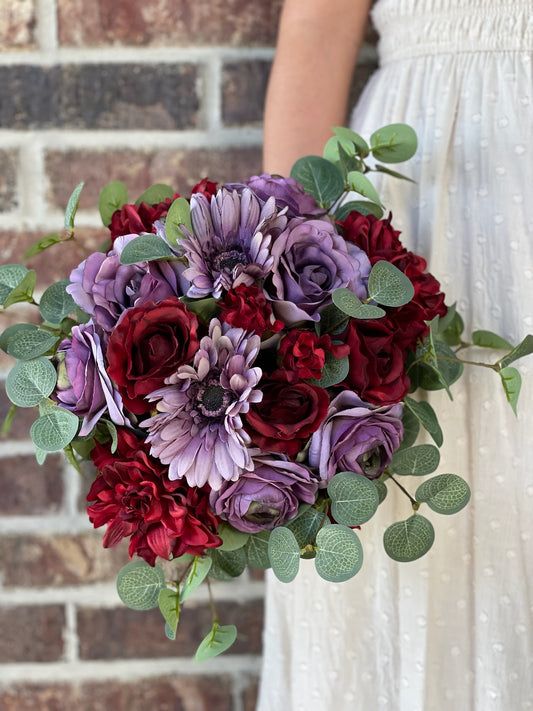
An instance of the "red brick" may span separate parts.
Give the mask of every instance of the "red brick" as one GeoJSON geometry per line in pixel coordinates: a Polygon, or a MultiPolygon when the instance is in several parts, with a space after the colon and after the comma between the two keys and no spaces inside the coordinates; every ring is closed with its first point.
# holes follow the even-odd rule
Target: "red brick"
{"type": "Polygon", "coordinates": [[[127,547],[125,541],[113,549],[103,549],[101,537],[97,532],[82,535],[34,536],[5,536],[1,538],[2,556],[0,562],[0,576],[5,586],[55,586],[72,585],[104,581],[113,581],[122,566],[128,562],[127,547]]]}
{"type": "MultiPolygon", "coordinates": [[[[198,646],[211,627],[212,621],[209,604],[196,606],[188,605],[182,609],[176,640],[171,642],[164,634],[164,621],[158,609],[144,612],[130,610],[126,608],[102,609],[83,608],[78,611],[78,632],[80,640],[80,655],[81,659],[148,658],[156,658],[177,656],[193,656],[198,646]]],[[[226,602],[215,603],[221,624],[235,624],[239,632],[238,639],[228,652],[232,654],[259,654],[261,650],[262,620],[262,600],[254,600],[242,604],[226,602]]]]}
{"type": "Polygon", "coordinates": [[[222,111],[223,121],[227,124],[235,124],[258,123],[262,120],[263,114],[264,99],[270,68],[270,62],[262,60],[254,60],[252,61],[232,62],[224,65],[222,75],[222,111]]]}
{"type": "MultiPolygon", "coordinates": [[[[6,439],[13,440],[29,439],[29,430],[37,415],[37,411],[33,408],[18,408],[12,422],[12,426],[6,439]]],[[[3,381],[0,385],[0,423],[3,423],[12,405],[4,391],[4,385],[3,381]]],[[[6,363],[6,369],[11,367],[15,361],[8,356],[3,359],[4,354],[0,350],[0,364],[3,368],[3,361],[6,363]]],[[[16,450],[16,445],[13,446],[14,450],[16,450]]]]}
{"type": "Polygon", "coordinates": [[[62,469],[63,459],[58,455],[49,455],[44,465],[40,467],[34,456],[14,456],[0,459],[0,489],[2,493],[0,500],[0,515],[17,515],[51,513],[58,510],[62,501],[63,492],[62,469]]]}
{"type": "Polygon", "coordinates": [[[31,49],[34,45],[35,16],[36,12],[35,0],[9,0],[9,2],[3,2],[0,8],[0,51],[31,49]]]}
{"type": "Polygon", "coordinates": [[[58,28],[60,44],[79,46],[112,45],[150,45],[154,46],[223,45],[239,46],[248,45],[273,45],[276,37],[278,19],[282,0],[196,0],[161,0],[157,3],[148,3],[143,0],[116,0],[112,4],[105,0],[93,0],[90,4],[80,0],[58,0],[58,28]]]}
{"type": "Polygon", "coordinates": [[[241,180],[259,171],[261,166],[261,151],[259,146],[218,149],[210,148],[186,150],[126,151],[81,151],[49,152],[46,156],[46,170],[48,177],[48,200],[55,207],[64,208],[70,194],[75,186],[83,180],[85,184],[80,201],[80,208],[97,209],[99,194],[105,183],[119,179],[126,183],[132,203],[150,185],[159,182],[166,183],[187,197],[190,190],[201,178],[208,176],[211,180],[221,182],[241,180]]]}
{"type": "Polygon", "coordinates": [[[151,709],[158,711],[231,711],[232,707],[231,688],[229,679],[221,676],[199,676],[189,677],[173,675],[172,677],[157,677],[138,681],[132,680],[126,683],[110,680],[101,683],[89,682],[78,684],[19,684],[0,687],[0,708],[4,711],[70,711],[73,707],[80,711],[144,711],[151,709]]]}
{"type": "MultiPolygon", "coordinates": [[[[0,212],[7,212],[18,206],[18,200],[16,192],[17,174],[17,164],[18,156],[16,151],[12,151],[0,150],[0,212]]],[[[0,8],[0,45],[1,43],[1,23],[2,11],[0,8]]]]}
{"type": "Polygon", "coordinates": [[[63,639],[62,635],[65,622],[64,608],[56,605],[44,606],[33,606],[0,607],[0,628],[2,632],[0,636],[0,663],[25,662],[49,662],[59,660],[63,652],[63,639]]]}
{"type": "Polygon", "coordinates": [[[258,695],[259,680],[256,678],[247,677],[245,681],[246,681],[246,685],[242,692],[243,707],[243,711],[255,711],[258,695]]]}

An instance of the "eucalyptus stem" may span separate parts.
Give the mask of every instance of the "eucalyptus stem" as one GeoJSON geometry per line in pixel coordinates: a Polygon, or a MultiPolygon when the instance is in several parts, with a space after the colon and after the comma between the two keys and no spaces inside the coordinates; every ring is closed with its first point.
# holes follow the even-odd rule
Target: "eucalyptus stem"
{"type": "Polygon", "coordinates": [[[437,356],[437,360],[443,360],[465,364],[484,367],[491,369],[499,373],[500,368],[499,364],[493,364],[481,362],[458,358],[454,358],[447,356],[437,356]]]}
{"type": "Polygon", "coordinates": [[[415,511],[417,511],[420,505],[398,481],[394,478],[392,474],[385,472],[388,478],[393,481],[396,486],[405,494],[410,501],[412,506],[415,511]]]}

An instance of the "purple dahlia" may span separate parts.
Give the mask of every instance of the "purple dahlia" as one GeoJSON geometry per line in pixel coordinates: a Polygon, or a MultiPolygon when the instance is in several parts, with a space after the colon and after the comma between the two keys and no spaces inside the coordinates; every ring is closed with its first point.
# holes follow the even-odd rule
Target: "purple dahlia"
{"type": "Polygon", "coordinates": [[[270,250],[271,242],[285,227],[288,218],[278,213],[273,197],[262,204],[251,189],[246,188],[240,193],[221,188],[210,202],[203,194],[194,194],[191,198],[191,214],[192,232],[180,244],[189,265],[183,276],[192,283],[187,296],[199,298],[211,295],[218,299],[224,290],[229,290],[242,285],[249,286],[269,273],[274,262],[270,250]]]}
{"type": "Polygon", "coordinates": [[[261,369],[252,366],[260,348],[260,337],[238,328],[232,328],[214,319],[210,322],[209,335],[202,338],[192,366],[184,365],[165,380],[166,386],[155,391],[147,397],[151,402],[157,401],[157,414],[143,423],[148,430],[147,442],[151,444],[151,454],[169,466],[169,478],[173,480],[185,477],[190,486],[202,486],[207,483],[217,491],[224,481],[235,481],[243,470],[253,470],[253,464],[247,446],[250,440],[243,428],[241,415],[248,412],[249,404],[261,401],[262,393],[256,387],[262,375],[261,369]]]}

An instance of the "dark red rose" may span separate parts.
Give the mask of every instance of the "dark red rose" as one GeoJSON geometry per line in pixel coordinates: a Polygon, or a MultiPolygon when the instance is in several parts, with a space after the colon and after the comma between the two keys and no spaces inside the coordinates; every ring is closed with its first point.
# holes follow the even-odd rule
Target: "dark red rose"
{"type": "Polygon", "coordinates": [[[139,205],[131,204],[124,205],[113,213],[109,227],[111,234],[111,238],[112,244],[117,237],[130,234],[137,234],[155,232],[153,225],[155,221],[166,215],[171,204],[179,196],[176,192],[172,199],[168,198],[162,202],[152,205],[143,202],[139,205]]]}
{"type": "Polygon", "coordinates": [[[261,450],[282,453],[293,456],[304,446],[309,436],[317,429],[327,413],[329,405],[329,396],[325,389],[302,382],[291,383],[289,374],[282,370],[278,370],[269,377],[261,380],[260,387],[264,395],[261,402],[252,404],[246,416],[245,428],[252,440],[261,450]]]}
{"type": "Polygon", "coordinates": [[[390,261],[394,254],[407,252],[399,238],[400,232],[392,227],[390,213],[386,220],[380,220],[372,215],[363,215],[354,211],[347,217],[345,221],[340,223],[344,238],[364,250],[373,265],[380,258],[390,261]]]}
{"type": "Polygon", "coordinates": [[[176,371],[179,366],[189,362],[197,350],[199,344],[197,334],[198,322],[196,316],[188,311],[185,305],[176,297],[169,297],[157,303],[151,301],[124,311],[109,338],[107,349],[108,373],[117,386],[126,407],[135,414],[142,414],[149,411],[150,405],[143,397],[164,385],[164,379],[176,371]]]}
{"type": "Polygon", "coordinates": [[[330,335],[317,336],[313,331],[302,331],[294,329],[288,332],[281,341],[278,352],[280,356],[283,369],[295,373],[296,379],[301,380],[313,378],[320,379],[326,359],[326,353],[330,352],[334,357],[338,358],[348,355],[349,346],[342,344],[333,344],[330,335]]]}
{"type": "Polygon", "coordinates": [[[204,178],[191,189],[191,195],[197,193],[201,193],[210,201],[212,197],[216,194],[217,188],[217,183],[215,182],[209,181],[207,177],[204,178]]]}
{"type": "Polygon", "coordinates": [[[350,348],[349,355],[350,370],[346,382],[349,388],[355,390],[362,399],[372,404],[385,405],[399,402],[407,394],[409,387],[409,380],[405,372],[405,361],[406,351],[397,344],[395,323],[387,317],[382,318],[368,321],[351,319],[342,337],[350,348]]]}
{"type": "Polygon", "coordinates": [[[262,290],[256,285],[247,286],[241,285],[228,291],[221,306],[220,320],[225,322],[234,327],[239,327],[249,331],[253,331],[261,337],[266,331],[271,332],[279,332],[284,326],[283,322],[274,318],[271,303],[266,298],[262,290]]]}
{"type": "Polygon", "coordinates": [[[108,524],[103,541],[104,547],[113,547],[124,538],[131,536],[129,548],[130,558],[135,552],[153,566],[157,556],[167,559],[189,553],[193,555],[202,555],[206,549],[220,545],[221,541],[216,534],[218,519],[209,510],[209,487],[197,488],[186,485],[182,480],[170,481],[167,475],[167,468],[149,455],[148,446],[130,431],[120,427],[118,431],[118,448],[112,455],[110,445],[97,443],[90,454],[99,472],[87,496],[89,518],[96,528],[108,524]]]}

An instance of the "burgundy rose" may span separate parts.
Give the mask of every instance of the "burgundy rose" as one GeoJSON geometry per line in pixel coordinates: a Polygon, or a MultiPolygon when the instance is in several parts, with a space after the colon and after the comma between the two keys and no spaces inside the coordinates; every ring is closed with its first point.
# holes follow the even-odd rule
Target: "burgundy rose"
{"type": "Polygon", "coordinates": [[[350,347],[349,356],[350,370],[345,382],[349,388],[356,391],[364,401],[379,405],[392,404],[400,401],[407,394],[409,387],[409,380],[405,372],[405,350],[398,345],[396,338],[396,327],[393,321],[387,317],[368,321],[351,319],[347,328],[341,338],[350,347]]]}
{"type": "Polygon", "coordinates": [[[158,303],[147,302],[141,306],[132,308],[124,312],[110,336],[107,349],[108,373],[118,387],[126,407],[135,414],[142,414],[150,411],[150,405],[143,397],[164,385],[165,378],[174,373],[180,365],[188,363],[197,351],[199,343],[197,336],[198,321],[195,315],[189,312],[184,304],[176,297],[170,297],[158,303]]]}
{"type": "Polygon", "coordinates": [[[241,285],[227,292],[221,305],[220,320],[232,326],[242,328],[247,331],[254,332],[262,337],[265,331],[278,332],[283,329],[283,322],[274,318],[271,304],[266,298],[262,290],[256,285],[247,286],[241,285]]]}
{"type": "Polygon", "coordinates": [[[138,234],[155,232],[153,226],[155,222],[166,215],[171,203],[180,196],[176,192],[173,198],[168,198],[157,204],[149,205],[143,201],[140,205],[130,204],[124,205],[113,213],[109,227],[111,234],[112,244],[117,237],[130,234],[138,234]]]}
{"type": "Polygon", "coordinates": [[[129,548],[130,558],[135,552],[153,566],[157,556],[167,559],[189,553],[193,555],[202,555],[206,549],[220,545],[221,541],[216,534],[218,522],[209,507],[209,488],[190,488],[182,481],[169,481],[164,465],[149,456],[147,446],[130,431],[118,428],[118,448],[113,455],[109,444],[103,445],[97,442],[90,455],[99,472],[87,496],[89,518],[96,528],[108,524],[103,541],[104,547],[113,547],[126,537],[131,536],[129,548]]]}
{"type": "Polygon", "coordinates": [[[297,379],[320,379],[322,375],[322,369],[326,361],[326,353],[331,353],[336,359],[348,355],[349,347],[345,344],[333,344],[329,334],[319,336],[311,331],[302,331],[294,329],[288,332],[281,341],[278,352],[281,358],[281,365],[285,370],[295,373],[297,379]]]}
{"type": "Polygon", "coordinates": [[[199,193],[203,195],[210,201],[212,197],[216,194],[217,190],[217,183],[215,182],[209,181],[207,177],[204,178],[191,189],[191,194],[199,193]]]}
{"type": "Polygon", "coordinates": [[[284,453],[293,457],[305,444],[307,439],[318,427],[326,415],[329,404],[329,396],[325,389],[302,382],[291,383],[289,373],[279,369],[269,377],[261,380],[260,387],[263,393],[263,401],[252,404],[245,418],[245,428],[252,440],[261,450],[284,453]]]}

